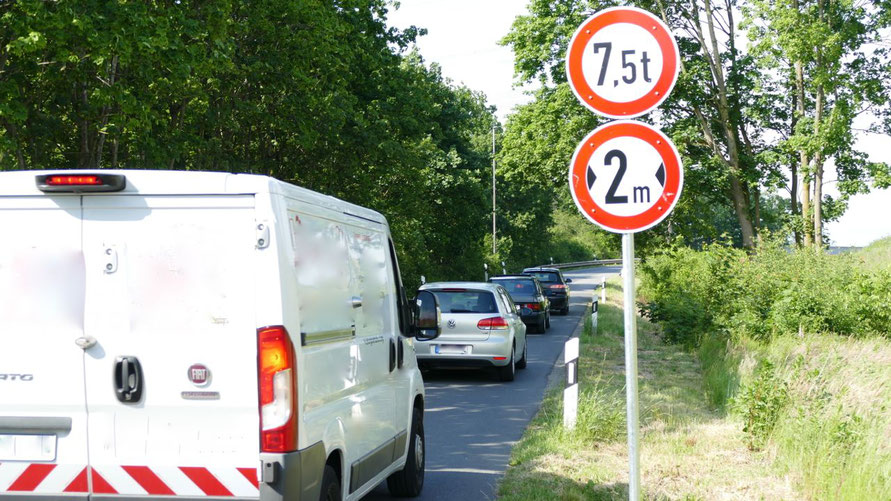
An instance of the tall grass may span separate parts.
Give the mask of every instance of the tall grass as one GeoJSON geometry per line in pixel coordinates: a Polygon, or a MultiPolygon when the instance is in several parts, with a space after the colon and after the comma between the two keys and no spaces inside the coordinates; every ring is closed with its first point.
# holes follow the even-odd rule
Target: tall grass
{"type": "Polygon", "coordinates": [[[762,358],[777,362],[777,374],[787,386],[790,398],[772,433],[770,446],[776,451],[778,464],[800,477],[806,496],[815,499],[840,500],[891,500],[891,345],[884,339],[857,340],[825,335],[808,335],[803,338],[777,340],[765,348],[762,358]]]}
{"type": "Polygon", "coordinates": [[[733,349],[728,339],[717,336],[706,336],[699,345],[697,354],[702,366],[704,387],[709,404],[713,408],[724,411],[728,402],[737,392],[740,382],[739,366],[740,362],[740,356],[737,351],[733,349]]]}

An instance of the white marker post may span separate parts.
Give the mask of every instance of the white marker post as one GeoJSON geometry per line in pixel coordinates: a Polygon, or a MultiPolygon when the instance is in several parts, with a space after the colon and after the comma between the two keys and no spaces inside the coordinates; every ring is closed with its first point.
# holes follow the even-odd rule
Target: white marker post
{"type": "Polygon", "coordinates": [[[570,430],[574,428],[577,421],[578,399],[578,369],[579,347],[579,338],[572,338],[565,342],[564,354],[564,358],[567,377],[566,384],[564,391],[564,406],[563,421],[564,427],[570,430]]]}
{"type": "Polygon", "coordinates": [[[598,302],[597,297],[595,292],[592,303],[591,321],[592,323],[592,335],[597,335],[598,313],[598,302]]]}

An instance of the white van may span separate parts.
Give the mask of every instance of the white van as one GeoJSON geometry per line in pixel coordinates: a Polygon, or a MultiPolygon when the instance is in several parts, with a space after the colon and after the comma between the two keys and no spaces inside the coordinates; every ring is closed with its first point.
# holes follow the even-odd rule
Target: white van
{"type": "Polygon", "coordinates": [[[423,382],[416,362],[414,338],[431,339],[439,335],[438,310],[433,294],[420,293],[415,303],[406,301],[387,221],[379,213],[263,176],[216,173],[148,171],[0,172],[0,499],[167,499],[322,500],[358,499],[385,479],[395,496],[418,496],[424,479],[423,382]]]}

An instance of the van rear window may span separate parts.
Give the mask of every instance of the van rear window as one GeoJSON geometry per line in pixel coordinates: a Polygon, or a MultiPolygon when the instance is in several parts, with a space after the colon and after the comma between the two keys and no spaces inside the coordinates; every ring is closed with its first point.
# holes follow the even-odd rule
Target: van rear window
{"type": "Polygon", "coordinates": [[[486,291],[432,291],[439,301],[441,313],[498,313],[494,295],[490,292],[486,291]]]}

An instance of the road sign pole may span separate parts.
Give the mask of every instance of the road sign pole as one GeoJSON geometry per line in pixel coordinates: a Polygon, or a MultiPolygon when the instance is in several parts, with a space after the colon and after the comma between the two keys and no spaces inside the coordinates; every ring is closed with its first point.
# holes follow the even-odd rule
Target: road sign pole
{"type": "Polygon", "coordinates": [[[627,426],[629,450],[629,501],[640,501],[639,436],[638,382],[637,333],[635,293],[634,233],[623,233],[623,268],[622,273],[624,281],[624,316],[626,381],[627,397],[627,426]]]}

